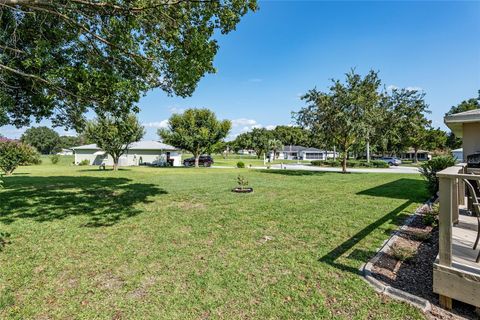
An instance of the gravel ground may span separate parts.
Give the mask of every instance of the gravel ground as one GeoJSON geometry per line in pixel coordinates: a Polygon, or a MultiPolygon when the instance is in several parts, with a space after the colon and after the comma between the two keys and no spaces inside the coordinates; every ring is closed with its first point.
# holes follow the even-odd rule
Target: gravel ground
{"type": "Polygon", "coordinates": [[[469,305],[456,301],[454,303],[452,313],[440,308],[437,294],[433,293],[433,272],[432,265],[438,253],[438,228],[424,225],[422,220],[422,216],[417,215],[407,229],[401,233],[398,239],[394,244],[394,249],[387,254],[383,254],[374,266],[373,270],[373,276],[388,285],[426,299],[432,304],[432,310],[425,316],[429,319],[480,319],[480,318],[475,312],[475,308],[469,305]],[[400,255],[405,256],[400,259],[400,255]]]}

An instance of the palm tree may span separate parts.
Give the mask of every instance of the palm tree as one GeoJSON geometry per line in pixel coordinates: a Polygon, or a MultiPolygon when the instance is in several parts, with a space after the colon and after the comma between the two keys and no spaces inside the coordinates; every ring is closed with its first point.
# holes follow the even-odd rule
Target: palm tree
{"type": "Polygon", "coordinates": [[[273,154],[273,160],[275,160],[277,156],[276,155],[278,150],[282,149],[283,147],[283,145],[281,141],[277,139],[272,139],[268,141],[268,145],[270,150],[272,150],[273,154]]]}

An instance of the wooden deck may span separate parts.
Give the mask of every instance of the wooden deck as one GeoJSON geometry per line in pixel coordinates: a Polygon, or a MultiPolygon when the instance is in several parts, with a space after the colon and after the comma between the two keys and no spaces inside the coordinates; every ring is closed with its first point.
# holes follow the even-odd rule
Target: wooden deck
{"type": "Polygon", "coordinates": [[[477,234],[477,218],[475,217],[460,214],[458,223],[453,226],[452,239],[452,267],[475,274],[480,275],[480,263],[475,262],[477,256],[480,250],[480,244],[476,250],[472,250],[477,234]]]}
{"type": "MultiPolygon", "coordinates": [[[[477,230],[477,221],[476,217],[468,216],[461,213],[458,217],[458,223],[454,224],[452,228],[452,243],[451,266],[440,265],[438,255],[434,265],[433,271],[434,279],[433,288],[435,292],[443,296],[452,298],[475,306],[480,309],[480,263],[476,263],[475,260],[480,249],[473,250],[473,245],[476,238],[477,230]]],[[[451,301],[445,305],[451,308],[451,301]]]]}

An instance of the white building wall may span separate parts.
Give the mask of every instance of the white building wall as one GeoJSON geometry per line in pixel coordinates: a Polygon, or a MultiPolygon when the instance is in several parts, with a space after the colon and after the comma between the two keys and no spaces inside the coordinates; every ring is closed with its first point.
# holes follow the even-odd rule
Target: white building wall
{"type": "MultiPolygon", "coordinates": [[[[143,163],[149,163],[157,165],[160,165],[166,161],[167,157],[167,151],[155,150],[129,150],[126,154],[122,155],[119,160],[119,166],[135,166],[140,164],[140,160],[143,163]]],[[[75,164],[79,164],[83,160],[88,160],[90,165],[95,165],[99,166],[103,163],[108,166],[113,165],[113,160],[111,156],[103,155],[95,155],[99,150],[84,150],[75,150],[75,164]]],[[[170,158],[174,160],[173,163],[174,166],[182,166],[181,153],[174,151],[170,151],[170,158]]]]}

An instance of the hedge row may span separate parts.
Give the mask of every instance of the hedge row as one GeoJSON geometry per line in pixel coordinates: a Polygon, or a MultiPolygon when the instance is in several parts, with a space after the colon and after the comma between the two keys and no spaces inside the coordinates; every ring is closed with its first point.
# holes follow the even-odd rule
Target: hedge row
{"type": "MultiPolygon", "coordinates": [[[[353,168],[354,167],[375,168],[388,168],[389,166],[386,162],[379,160],[373,160],[369,163],[365,161],[354,160],[351,160],[347,161],[347,167],[353,168]]],[[[337,160],[315,160],[311,162],[312,165],[317,166],[337,167],[341,167],[341,161],[337,160]]]]}

